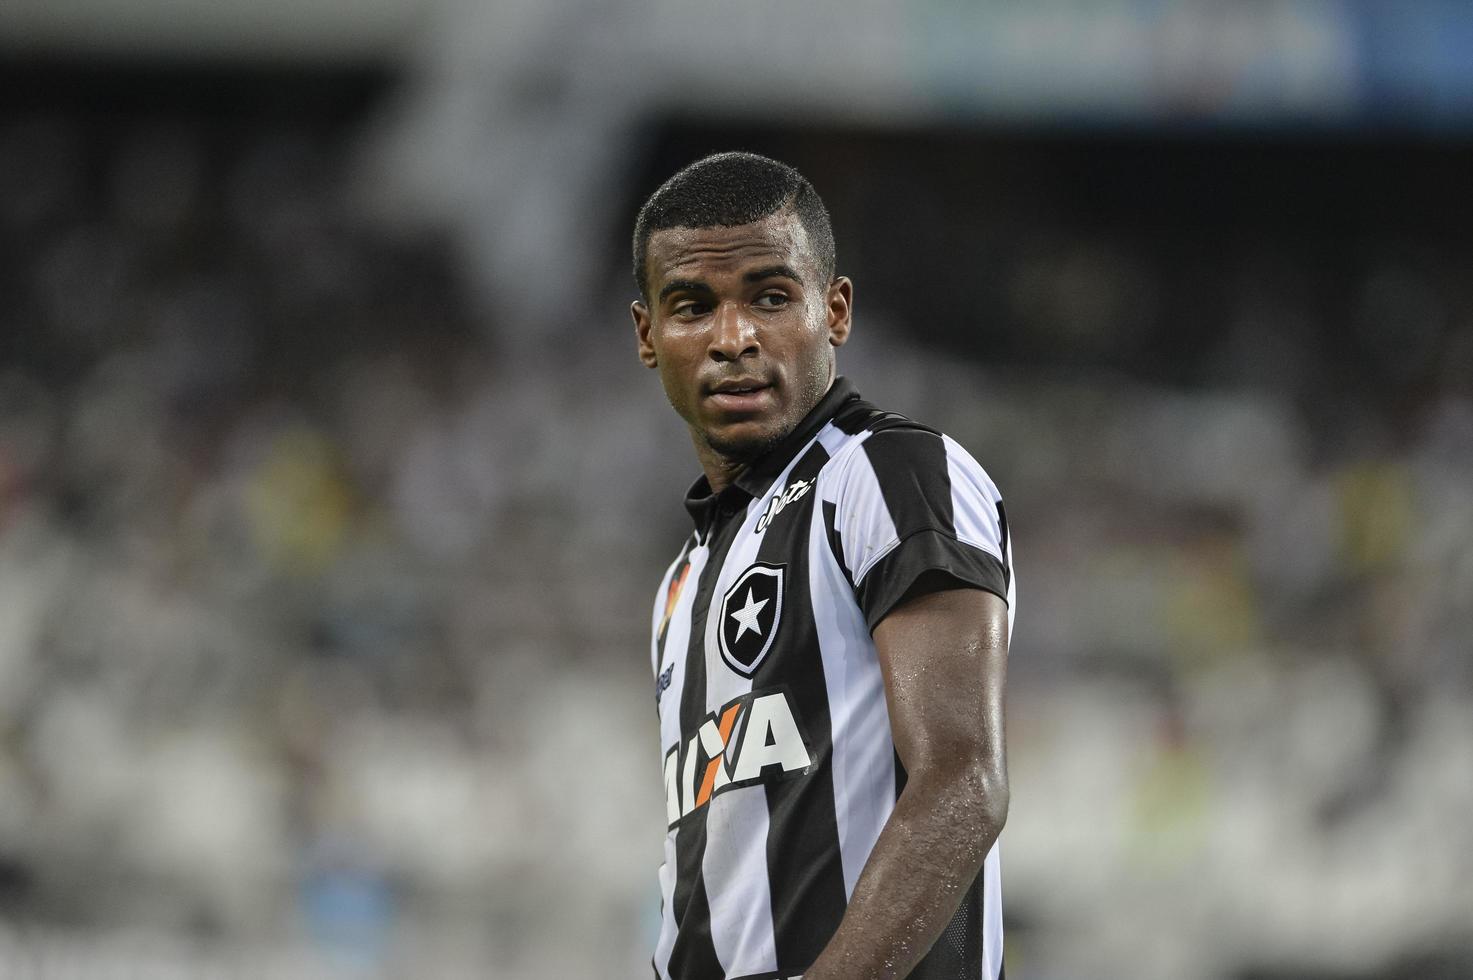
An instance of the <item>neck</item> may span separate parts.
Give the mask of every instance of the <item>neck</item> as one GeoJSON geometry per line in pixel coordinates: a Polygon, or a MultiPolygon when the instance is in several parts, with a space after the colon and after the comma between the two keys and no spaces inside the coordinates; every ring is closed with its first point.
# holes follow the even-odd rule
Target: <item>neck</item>
{"type": "Polygon", "coordinates": [[[734,459],[721,454],[707,444],[697,435],[693,433],[697,457],[713,493],[720,493],[734,482],[748,466],[750,461],[743,459],[734,459]]]}

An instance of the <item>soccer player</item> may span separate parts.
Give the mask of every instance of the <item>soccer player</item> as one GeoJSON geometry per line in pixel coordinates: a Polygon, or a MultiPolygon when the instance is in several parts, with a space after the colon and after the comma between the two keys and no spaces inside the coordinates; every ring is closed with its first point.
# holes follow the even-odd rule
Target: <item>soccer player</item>
{"type": "Polygon", "coordinates": [[[659,587],[651,626],[668,823],[661,874],[662,924],[652,965],[662,980],[829,980],[1003,977],[998,838],[1009,806],[1003,731],[1004,677],[1014,598],[1009,537],[1000,495],[983,469],[952,438],[865,402],[836,370],[835,353],[850,334],[853,285],[835,272],[835,248],[827,212],[808,180],[783,163],[749,153],[724,153],[700,160],[668,179],[639,211],[632,244],[640,298],[631,305],[640,359],[658,372],[669,402],[688,426],[703,473],[685,497],[695,527],[659,587]]]}

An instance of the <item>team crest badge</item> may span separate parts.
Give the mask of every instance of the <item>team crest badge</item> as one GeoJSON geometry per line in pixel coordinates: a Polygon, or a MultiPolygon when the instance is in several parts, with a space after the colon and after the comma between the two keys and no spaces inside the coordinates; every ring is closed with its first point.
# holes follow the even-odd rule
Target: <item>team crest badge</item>
{"type": "Polygon", "coordinates": [[[733,669],[746,676],[751,676],[769,652],[781,621],[786,566],[759,562],[746,569],[726,593],[720,610],[719,645],[723,657],[733,669]]]}

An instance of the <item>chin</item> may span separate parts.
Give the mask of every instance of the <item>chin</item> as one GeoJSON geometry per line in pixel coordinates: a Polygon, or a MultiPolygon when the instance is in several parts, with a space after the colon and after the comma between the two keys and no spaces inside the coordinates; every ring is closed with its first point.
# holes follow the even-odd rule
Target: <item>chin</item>
{"type": "Polygon", "coordinates": [[[780,426],[773,423],[750,423],[727,427],[719,431],[706,431],[706,443],[722,456],[732,459],[751,460],[764,454],[775,446],[785,435],[780,426]]]}

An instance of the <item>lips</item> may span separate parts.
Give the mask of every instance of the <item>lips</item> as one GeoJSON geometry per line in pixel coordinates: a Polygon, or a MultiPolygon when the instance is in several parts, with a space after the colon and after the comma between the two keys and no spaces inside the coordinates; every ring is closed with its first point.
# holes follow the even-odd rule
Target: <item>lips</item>
{"type": "Polygon", "coordinates": [[[771,385],[765,381],[755,378],[724,379],[709,387],[709,399],[723,409],[732,412],[747,412],[759,410],[765,406],[770,397],[771,385]]]}
{"type": "Polygon", "coordinates": [[[767,383],[758,379],[728,379],[711,386],[712,393],[748,393],[768,387],[767,383]]]}

